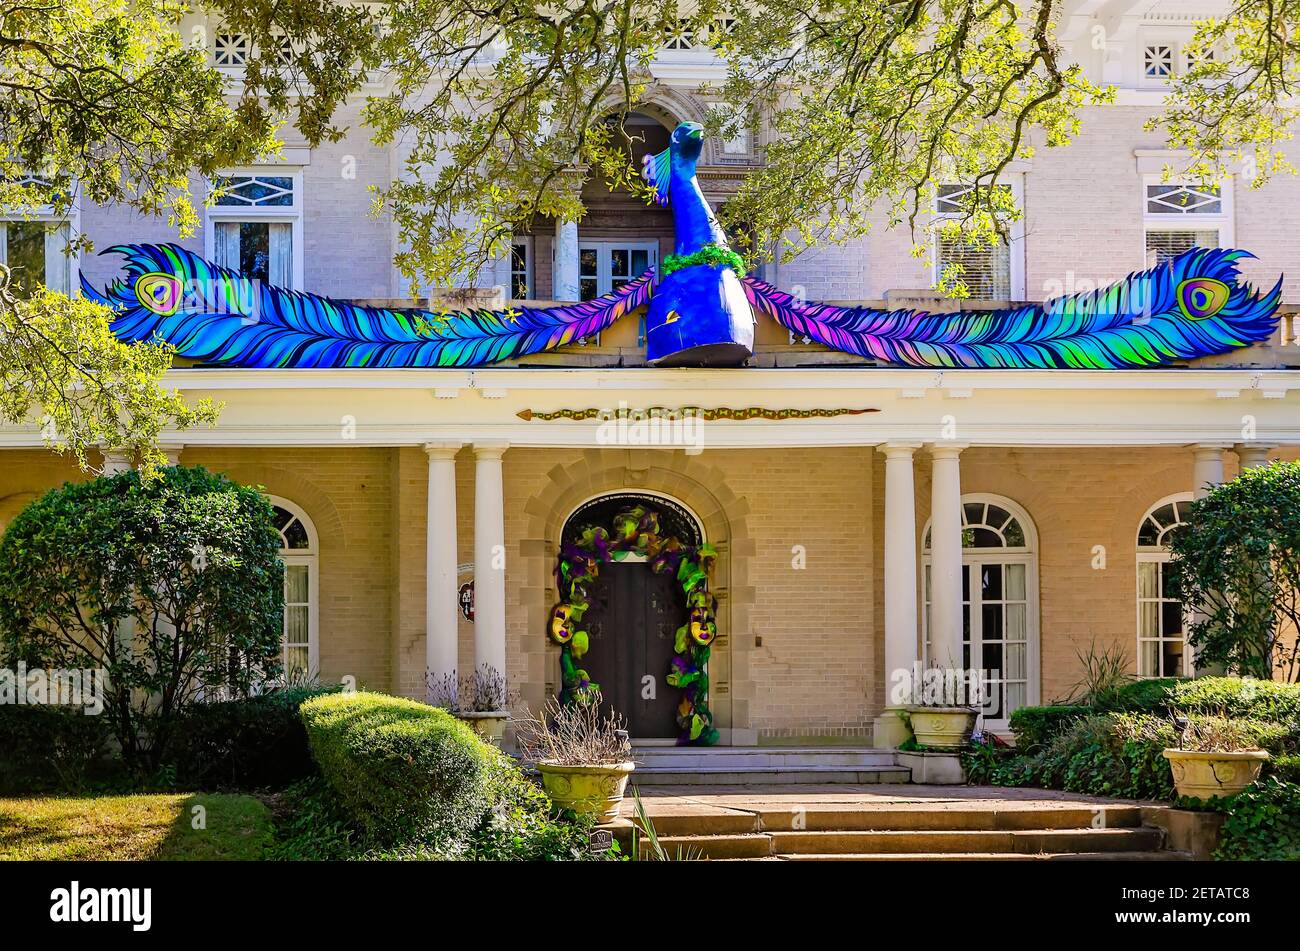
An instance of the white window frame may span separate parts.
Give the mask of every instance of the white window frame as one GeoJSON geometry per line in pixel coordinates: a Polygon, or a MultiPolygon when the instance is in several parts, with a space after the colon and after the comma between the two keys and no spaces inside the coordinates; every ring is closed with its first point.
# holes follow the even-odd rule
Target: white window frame
{"type": "Polygon", "coordinates": [[[1172,176],[1166,179],[1162,173],[1142,175],[1140,197],[1143,226],[1141,258],[1145,266],[1149,266],[1146,247],[1147,233],[1154,231],[1217,231],[1218,248],[1234,247],[1234,179],[1231,175],[1219,183],[1220,195],[1220,210],[1218,214],[1195,213],[1153,213],[1148,210],[1148,188],[1155,185],[1197,187],[1201,185],[1183,177],[1172,176]]]}
{"type": "MultiPolygon", "coordinates": [[[[534,282],[534,244],[532,236],[520,235],[512,238],[512,256],[514,247],[523,247],[525,266],[523,273],[524,282],[526,286],[526,297],[520,299],[536,299],[536,288],[534,282]]],[[[508,259],[508,266],[507,273],[509,281],[507,299],[514,299],[514,279],[519,272],[515,271],[513,256],[508,259]]]]}
{"type": "MultiPolygon", "coordinates": [[[[612,274],[609,264],[609,250],[643,250],[648,252],[648,259],[651,266],[657,266],[659,246],[657,241],[630,241],[619,239],[584,239],[579,236],[579,262],[582,250],[593,249],[597,250],[597,296],[602,296],[612,292],[612,274]]],[[[582,275],[579,263],[579,287],[583,278],[590,279],[590,275],[582,275]]],[[[633,280],[641,275],[631,274],[628,280],[633,280]]]]}
{"type": "Polygon", "coordinates": [[[1160,509],[1172,503],[1187,504],[1194,500],[1194,494],[1190,492],[1180,492],[1164,497],[1148,508],[1139,521],[1135,537],[1136,559],[1134,582],[1135,606],[1135,631],[1136,653],[1134,667],[1136,676],[1145,679],[1174,676],[1189,676],[1193,675],[1192,653],[1187,641],[1187,630],[1188,618],[1185,608],[1182,635],[1183,648],[1182,657],[1183,669],[1175,673],[1142,673],[1143,644],[1149,642],[1158,643],[1175,638],[1159,637],[1144,637],[1142,631],[1142,605],[1152,599],[1143,599],[1141,595],[1141,573],[1143,564],[1156,564],[1159,589],[1155,600],[1158,605],[1166,600],[1163,596],[1163,566],[1173,560],[1168,548],[1137,545],[1137,538],[1146,520],[1160,509]]]}
{"type": "MultiPolygon", "coordinates": [[[[308,549],[294,549],[282,548],[278,556],[286,567],[293,565],[306,565],[308,572],[308,676],[313,677],[319,676],[319,537],[313,522],[309,515],[297,504],[280,496],[268,495],[268,502],[292,514],[302,525],[307,533],[308,549]]],[[[287,643],[287,614],[281,640],[281,659],[283,664],[286,657],[287,643]]]]}
{"type": "MultiPolygon", "coordinates": [[[[1022,211],[1021,217],[1010,224],[1010,238],[1008,246],[1009,280],[1010,300],[1021,301],[1026,299],[1025,284],[1024,173],[1011,173],[995,184],[1010,186],[1014,202],[1022,211]]],[[[931,242],[931,285],[938,286],[943,272],[940,259],[940,236],[936,231],[931,242]]],[[[939,212],[937,194],[933,209],[936,225],[941,225],[944,220],[960,217],[955,213],[939,212]]],[[[950,181],[941,184],[957,184],[950,181]]]]}
{"type": "MultiPolygon", "coordinates": [[[[1024,536],[1025,545],[1016,547],[984,548],[962,548],[963,571],[970,570],[970,593],[975,595],[978,569],[985,564],[1021,564],[1025,566],[1026,630],[1026,685],[1024,706],[1033,706],[1041,703],[1041,644],[1040,597],[1038,576],[1039,542],[1035,524],[1023,507],[1007,497],[986,493],[974,493],[961,496],[963,527],[965,523],[965,505],[970,504],[992,504],[1008,512],[1018,521],[1024,536]]],[[[921,647],[923,664],[928,661],[930,640],[928,627],[930,600],[926,583],[932,564],[931,550],[925,546],[925,540],[930,537],[932,522],[927,520],[922,535],[921,647]]],[[[983,720],[985,728],[1002,733],[1009,729],[1009,717],[983,720]]],[[[973,605],[970,610],[970,627],[973,645],[975,632],[982,629],[982,618],[977,618],[973,605]]],[[[982,667],[982,658],[975,657],[972,648],[971,664],[978,669],[982,667]]]]}
{"type": "MultiPolygon", "coordinates": [[[[223,171],[218,178],[241,177],[270,177],[291,178],[293,182],[293,203],[289,206],[266,206],[208,205],[206,209],[204,235],[206,257],[215,262],[216,247],[215,227],[218,222],[272,222],[289,223],[291,227],[292,281],[291,290],[304,290],[304,175],[302,166],[261,165],[242,167],[223,171]]],[[[215,190],[214,183],[208,182],[208,195],[215,190]]]]}
{"type": "MultiPolygon", "coordinates": [[[[69,255],[64,251],[80,229],[80,193],[74,182],[71,202],[66,212],[59,214],[52,205],[35,206],[27,209],[11,208],[0,208],[0,224],[19,223],[38,223],[46,227],[63,226],[67,231],[67,241],[61,242],[52,234],[47,232],[45,250],[45,263],[47,276],[52,263],[66,265],[68,281],[67,294],[74,297],[78,294],[80,286],[80,251],[74,247],[69,255]]],[[[28,174],[21,181],[48,181],[42,177],[28,174]]],[[[0,247],[7,247],[7,236],[0,236],[0,247]]],[[[7,262],[7,252],[3,258],[7,262]]]]}

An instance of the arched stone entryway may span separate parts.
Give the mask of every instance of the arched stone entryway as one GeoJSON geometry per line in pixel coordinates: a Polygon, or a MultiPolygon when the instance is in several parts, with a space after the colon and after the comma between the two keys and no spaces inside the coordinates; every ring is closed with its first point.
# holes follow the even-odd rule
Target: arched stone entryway
{"type": "Polygon", "coordinates": [[[748,504],[728,487],[726,472],[699,457],[672,450],[588,450],[574,463],[555,466],[524,506],[529,525],[519,547],[527,577],[546,580],[525,606],[527,629],[523,647],[527,660],[527,678],[521,689],[524,699],[534,708],[559,689],[558,652],[546,634],[550,612],[558,597],[552,573],[564,524],[577,507],[596,496],[620,491],[656,493],[677,500],[698,516],[707,539],[718,551],[711,588],[718,600],[717,617],[719,632],[710,663],[714,717],[724,743],[753,744],[757,739],[750,727],[751,682],[749,669],[750,613],[756,593],[749,583],[749,563],[755,549],[748,529],[748,504]]]}

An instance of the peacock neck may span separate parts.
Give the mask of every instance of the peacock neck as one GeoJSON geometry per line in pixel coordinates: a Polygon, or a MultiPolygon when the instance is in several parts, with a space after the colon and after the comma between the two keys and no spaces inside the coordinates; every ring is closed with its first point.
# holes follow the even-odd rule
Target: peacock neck
{"type": "Polygon", "coordinates": [[[671,198],[670,203],[673,215],[675,238],[674,253],[679,256],[689,255],[701,250],[707,243],[726,247],[726,238],[699,186],[694,169],[676,166],[672,169],[671,198]]]}

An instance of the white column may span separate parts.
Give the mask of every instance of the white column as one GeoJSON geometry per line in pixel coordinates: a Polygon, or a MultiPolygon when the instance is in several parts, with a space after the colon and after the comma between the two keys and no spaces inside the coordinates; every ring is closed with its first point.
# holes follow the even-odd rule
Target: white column
{"type": "Polygon", "coordinates": [[[486,665],[506,676],[505,559],[504,516],[502,457],[508,445],[502,443],[474,443],[475,463],[474,559],[475,565],[475,668],[486,665]]]}
{"type": "Polygon", "coordinates": [[[917,632],[917,553],[913,455],[919,443],[888,443],[879,448],[885,456],[884,573],[884,623],[885,627],[883,667],[886,709],[874,723],[874,745],[881,748],[894,748],[908,738],[911,733],[897,712],[908,705],[909,697],[894,695],[900,687],[910,687],[911,675],[918,657],[917,632]]]}
{"type": "Polygon", "coordinates": [[[1224,461],[1223,456],[1226,446],[1215,444],[1205,444],[1194,447],[1193,486],[1194,497],[1198,499],[1208,494],[1209,487],[1221,484],[1224,478],[1224,461]]]}
{"type": "Polygon", "coordinates": [[[933,650],[929,665],[957,670],[962,668],[962,573],[960,455],[962,446],[936,445],[931,448],[932,464],[931,548],[929,633],[933,650]]]}
{"type": "Polygon", "coordinates": [[[578,227],[576,222],[557,221],[553,250],[553,287],[551,296],[553,300],[576,301],[580,299],[579,274],[579,250],[578,227]]]}
{"type": "Polygon", "coordinates": [[[1270,446],[1238,444],[1235,448],[1239,461],[1239,466],[1241,470],[1263,466],[1269,463],[1270,446]]]}
{"type": "MultiPolygon", "coordinates": [[[[1194,447],[1193,468],[1193,494],[1196,499],[1204,498],[1212,487],[1221,484],[1224,479],[1224,451],[1227,445],[1213,444],[1202,444],[1194,447]]],[[[1220,665],[1202,666],[1194,655],[1192,661],[1194,672],[1197,676],[1222,674],[1224,669],[1220,665]]],[[[1204,618],[1199,612],[1194,612],[1184,623],[1193,622],[1204,618]]]]}
{"type": "Polygon", "coordinates": [[[459,614],[457,576],[458,551],[457,536],[456,473],[455,459],[462,443],[425,443],[429,463],[427,509],[426,561],[426,672],[436,679],[450,675],[454,686],[458,667],[458,632],[459,614]]]}

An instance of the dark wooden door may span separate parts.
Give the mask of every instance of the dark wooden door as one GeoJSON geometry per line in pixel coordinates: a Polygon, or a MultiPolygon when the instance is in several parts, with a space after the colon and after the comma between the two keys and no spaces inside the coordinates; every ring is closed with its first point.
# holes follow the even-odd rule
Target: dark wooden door
{"type": "Polygon", "coordinates": [[[589,587],[589,608],[582,623],[589,635],[589,652],[578,663],[600,687],[603,705],[624,715],[632,738],[674,737],[679,733],[674,716],[680,692],[665,682],[672,658],[676,631],[686,620],[685,596],[675,578],[670,573],[656,574],[644,563],[615,563],[601,567],[599,578],[589,587]]]}

